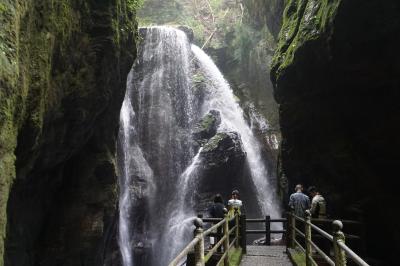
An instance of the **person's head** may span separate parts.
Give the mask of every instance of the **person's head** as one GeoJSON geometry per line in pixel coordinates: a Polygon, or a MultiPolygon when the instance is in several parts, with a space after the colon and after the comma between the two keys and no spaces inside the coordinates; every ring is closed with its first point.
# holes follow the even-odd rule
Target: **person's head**
{"type": "Polygon", "coordinates": [[[301,184],[297,184],[295,188],[295,191],[298,192],[303,192],[303,185],[301,184]]]}
{"type": "Polygon", "coordinates": [[[216,194],[214,197],[214,203],[223,203],[223,199],[221,195],[220,194],[216,194]]]}
{"type": "Polygon", "coordinates": [[[239,191],[237,190],[233,190],[231,194],[232,195],[232,199],[239,199],[239,191]]]}
{"type": "Polygon", "coordinates": [[[316,187],[315,186],[311,186],[308,188],[308,192],[311,197],[313,197],[318,194],[318,191],[316,187]]]}

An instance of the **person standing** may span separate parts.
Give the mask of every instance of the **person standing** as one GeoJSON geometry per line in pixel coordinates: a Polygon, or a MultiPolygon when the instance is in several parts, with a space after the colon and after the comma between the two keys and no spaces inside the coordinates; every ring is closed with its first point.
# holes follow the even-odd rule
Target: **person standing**
{"type": "MultiPolygon", "coordinates": [[[[226,211],[225,205],[224,205],[222,196],[220,194],[216,194],[214,197],[213,204],[208,208],[208,212],[211,218],[219,218],[223,219],[226,211]]],[[[218,234],[215,237],[213,236],[210,237],[210,248],[211,248],[218,242],[222,235],[222,227],[219,227],[214,233],[218,234]]],[[[221,251],[221,247],[219,247],[217,251],[221,251]]]]}
{"type": "Polygon", "coordinates": [[[241,213],[241,210],[243,205],[242,201],[239,198],[239,191],[237,190],[233,190],[231,194],[231,198],[228,202],[228,217],[230,218],[234,217],[236,208],[240,216],[241,213]]]}
{"type": "Polygon", "coordinates": [[[294,214],[299,217],[304,218],[305,216],[305,211],[309,209],[310,209],[310,200],[308,196],[303,193],[303,187],[301,184],[297,184],[295,188],[295,193],[294,193],[290,195],[289,204],[290,209],[294,210],[294,214]]]}
{"type": "Polygon", "coordinates": [[[320,193],[315,186],[312,186],[308,188],[308,190],[309,194],[312,198],[310,211],[313,218],[323,219],[327,219],[326,206],[326,202],[324,198],[320,193]]]}
{"type": "Polygon", "coordinates": [[[208,210],[210,217],[215,218],[224,218],[224,211],[225,207],[223,203],[223,199],[221,195],[220,194],[216,194],[214,197],[213,203],[208,210]]]}
{"type": "MultiPolygon", "coordinates": [[[[308,192],[311,198],[312,198],[311,202],[311,206],[310,210],[312,219],[313,218],[322,219],[326,219],[327,217],[327,208],[326,202],[324,198],[315,186],[311,186],[308,188],[308,192]]],[[[322,239],[316,239],[315,242],[325,254],[330,254],[331,245],[330,241],[324,238],[320,238],[322,239]]],[[[316,225],[327,232],[329,229],[327,225],[328,224],[321,223],[316,225]]]]}

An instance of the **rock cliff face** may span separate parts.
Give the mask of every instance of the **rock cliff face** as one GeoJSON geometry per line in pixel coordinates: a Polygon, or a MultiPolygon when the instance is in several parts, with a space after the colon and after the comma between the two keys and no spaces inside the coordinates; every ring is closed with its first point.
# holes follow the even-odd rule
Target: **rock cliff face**
{"type": "Polygon", "coordinates": [[[118,199],[114,158],[119,113],[125,90],[127,74],[135,56],[135,41],[136,27],[134,13],[135,1],[69,1],[25,0],[17,1],[5,0],[0,3],[0,64],[0,239],[0,265],[98,265],[104,258],[113,226],[118,199]]]}
{"type": "Polygon", "coordinates": [[[399,247],[399,230],[395,220],[389,217],[392,212],[397,210],[397,182],[393,174],[397,172],[399,159],[398,152],[400,145],[397,135],[399,118],[400,55],[398,49],[400,26],[400,3],[396,0],[381,1],[299,0],[286,1],[282,29],[280,33],[278,48],[274,58],[271,75],[275,88],[275,96],[280,105],[280,121],[283,139],[281,154],[281,174],[287,176],[290,182],[290,189],[298,182],[320,186],[332,208],[333,216],[364,219],[367,226],[367,248],[368,256],[382,261],[387,265],[394,265],[399,247]]]}

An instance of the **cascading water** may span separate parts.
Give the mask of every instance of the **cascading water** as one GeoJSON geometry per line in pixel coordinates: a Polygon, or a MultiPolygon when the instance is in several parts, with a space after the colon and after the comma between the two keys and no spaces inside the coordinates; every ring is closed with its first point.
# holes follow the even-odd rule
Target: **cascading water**
{"type": "MultiPolygon", "coordinates": [[[[147,222],[145,213],[140,215],[137,208],[145,206],[152,207],[151,201],[149,195],[154,194],[155,188],[153,178],[153,172],[143,155],[143,153],[137,141],[137,133],[134,122],[135,118],[135,113],[132,106],[131,99],[131,91],[129,88],[126,93],[120,115],[120,126],[118,151],[118,155],[120,170],[120,199],[119,204],[120,208],[119,229],[119,245],[121,251],[123,266],[133,266],[132,247],[134,242],[142,241],[143,236],[139,233],[146,231],[145,227],[147,222]],[[132,228],[132,224],[140,226],[132,228]]],[[[131,71],[128,77],[128,85],[132,80],[133,72],[131,71]]]]}
{"type": "Polygon", "coordinates": [[[207,83],[209,88],[208,93],[204,101],[202,108],[202,112],[204,113],[212,109],[219,110],[221,115],[221,125],[218,131],[235,131],[240,134],[244,148],[247,153],[247,161],[250,167],[252,180],[257,190],[257,198],[263,215],[269,214],[274,217],[280,217],[279,206],[276,201],[274,187],[269,185],[269,174],[261,156],[261,146],[253,134],[251,129],[244,119],[243,111],[235,99],[233,92],[229,85],[217,67],[209,56],[197,46],[192,45],[192,50],[200,64],[201,70],[210,82],[207,83]]]}
{"type": "Polygon", "coordinates": [[[120,149],[118,155],[122,171],[120,205],[120,244],[124,262],[124,266],[131,266],[138,258],[132,258],[132,251],[137,247],[151,247],[154,253],[158,254],[157,260],[152,260],[151,265],[164,265],[170,256],[167,252],[160,254],[160,250],[169,250],[160,246],[169,239],[167,227],[172,211],[186,207],[176,201],[176,194],[183,193],[180,189],[179,178],[190,163],[195,154],[191,140],[191,131],[192,123],[197,117],[192,108],[195,104],[196,99],[193,95],[190,84],[190,44],[185,34],[181,31],[167,27],[152,27],[141,31],[145,34],[144,44],[139,51],[138,59],[133,67],[127,86],[127,92],[121,112],[121,120],[120,149]],[[150,187],[155,189],[147,189],[138,202],[134,202],[137,198],[136,194],[139,189],[132,189],[131,184],[137,181],[141,186],[150,187]],[[151,170],[151,175],[144,175],[136,170],[135,161],[143,161],[151,170]],[[138,152],[132,153],[132,143],[137,146],[138,152]],[[141,216],[139,221],[135,214],[141,216]],[[146,223],[145,227],[139,223],[146,223]]]}
{"type": "Polygon", "coordinates": [[[124,266],[166,265],[192,237],[192,218],[195,214],[196,201],[194,196],[202,188],[197,186],[202,174],[202,147],[196,152],[192,134],[195,122],[210,110],[219,110],[221,117],[221,123],[218,132],[231,131],[238,132],[241,138],[251,173],[251,184],[256,188],[258,202],[262,213],[278,216],[278,208],[274,198],[274,189],[269,185],[267,169],[261,155],[261,147],[244,118],[242,110],[236,101],[231,88],[213,62],[200,48],[190,45],[186,36],[182,31],[167,27],[153,27],[143,30],[144,42],[139,52],[138,58],[128,78],[127,91],[121,112],[121,127],[119,136],[118,157],[120,169],[120,205],[119,242],[124,266]],[[205,90],[200,98],[196,93],[191,81],[195,63],[207,80],[205,90]],[[138,248],[152,254],[153,259],[138,257],[139,252],[134,253],[138,248]]]}

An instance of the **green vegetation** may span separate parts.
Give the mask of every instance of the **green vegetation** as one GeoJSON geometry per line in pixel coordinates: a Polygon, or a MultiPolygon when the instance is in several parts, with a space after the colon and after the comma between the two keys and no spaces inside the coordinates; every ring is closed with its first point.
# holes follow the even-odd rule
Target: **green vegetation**
{"type": "Polygon", "coordinates": [[[127,5],[128,9],[132,10],[132,11],[136,12],[136,10],[142,6],[144,2],[144,0],[127,0],[127,5]]]}
{"type": "Polygon", "coordinates": [[[206,130],[207,130],[211,127],[214,122],[215,124],[216,119],[213,115],[209,114],[207,114],[201,121],[201,129],[206,130]]]}
{"type": "Polygon", "coordinates": [[[203,150],[205,152],[213,151],[213,150],[217,149],[220,144],[220,142],[229,137],[227,134],[228,133],[220,132],[214,136],[204,145],[203,150]]]}
{"type": "MultiPolygon", "coordinates": [[[[246,1],[199,0],[145,0],[143,6],[138,13],[140,26],[161,25],[187,25],[194,31],[194,43],[201,47],[204,45],[204,49],[211,55],[216,63],[229,81],[235,93],[240,99],[240,103],[244,110],[249,110],[249,105],[254,105],[259,112],[268,120],[273,128],[278,128],[278,119],[277,106],[273,98],[272,85],[269,80],[269,65],[276,47],[275,38],[267,26],[265,13],[268,8],[273,9],[263,1],[258,0],[246,1]]],[[[267,1],[272,5],[277,5],[277,1],[267,1]]]]}
{"type": "Polygon", "coordinates": [[[236,248],[232,249],[229,255],[229,265],[234,266],[239,266],[241,261],[242,255],[242,249],[240,248],[236,248]]]}
{"type": "MultiPolygon", "coordinates": [[[[130,34],[135,31],[136,24],[133,17],[128,15],[125,3],[131,8],[132,13],[141,2],[137,0],[114,1],[112,5],[102,5],[90,4],[84,1],[62,0],[58,1],[36,0],[18,1],[4,0],[0,3],[0,111],[0,266],[3,266],[4,246],[7,219],[6,210],[10,190],[16,175],[15,163],[16,159],[15,154],[18,134],[22,132],[29,133],[21,137],[23,143],[18,143],[20,149],[28,155],[24,163],[24,169],[19,168],[19,173],[22,177],[31,170],[43,143],[43,129],[48,121],[58,115],[60,120],[65,110],[61,100],[67,99],[71,100],[76,99],[86,104],[94,102],[90,89],[98,96],[98,91],[93,80],[96,65],[96,54],[100,46],[98,43],[110,43],[110,48],[106,51],[115,52],[114,57],[120,54],[117,50],[121,44],[127,41],[130,34]],[[109,38],[102,40],[91,39],[94,34],[90,36],[87,31],[93,28],[93,23],[100,23],[91,17],[94,13],[99,17],[109,38]]],[[[80,106],[75,107],[86,117],[86,110],[80,106]]]]}
{"type": "Polygon", "coordinates": [[[279,40],[277,50],[272,62],[274,75],[279,78],[280,74],[295,61],[296,52],[302,47],[305,42],[318,40],[320,38],[329,31],[329,26],[332,25],[332,20],[334,17],[341,0],[305,1],[307,0],[291,0],[286,2],[283,18],[283,22],[281,31],[279,35],[279,40]]]}
{"type": "Polygon", "coordinates": [[[305,254],[303,252],[296,248],[296,249],[288,249],[289,255],[293,263],[297,266],[306,266],[306,261],[305,254]]]}

